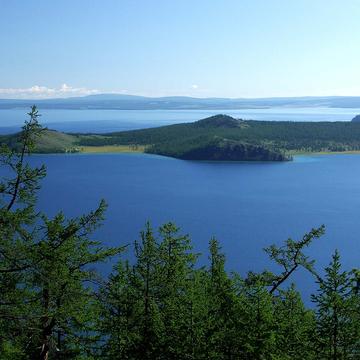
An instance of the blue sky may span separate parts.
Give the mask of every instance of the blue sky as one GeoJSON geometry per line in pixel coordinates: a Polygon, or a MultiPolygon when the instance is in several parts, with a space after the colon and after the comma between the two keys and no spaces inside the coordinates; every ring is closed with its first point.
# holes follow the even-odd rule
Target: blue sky
{"type": "Polygon", "coordinates": [[[0,0],[0,97],[50,97],[83,95],[100,92],[114,92],[153,96],[172,95],[243,97],[330,95],[360,95],[360,1],[354,0],[169,0],[0,0]]]}

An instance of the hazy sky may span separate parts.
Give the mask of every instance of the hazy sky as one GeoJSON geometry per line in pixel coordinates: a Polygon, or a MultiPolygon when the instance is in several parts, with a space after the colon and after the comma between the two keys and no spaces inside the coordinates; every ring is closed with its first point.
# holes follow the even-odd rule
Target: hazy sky
{"type": "Polygon", "coordinates": [[[248,97],[319,95],[360,95],[360,0],[133,0],[0,0],[0,97],[46,97],[80,95],[101,92],[118,92],[153,96],[172,95],[248,97]]]}

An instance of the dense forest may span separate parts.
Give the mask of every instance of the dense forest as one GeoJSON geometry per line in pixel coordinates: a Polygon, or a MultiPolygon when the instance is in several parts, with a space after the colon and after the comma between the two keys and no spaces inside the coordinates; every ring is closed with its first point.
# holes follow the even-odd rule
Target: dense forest
{"type": "Polygon", "coordinates": [[[27,161],[43,131],[38,122],[38,112],[34,106],[19,138],[22,147],[16,150],[3,144],[1,151],[2,178],[0,187],[0,360],[25,359],[202,359],[333,359],[360,359],[360,271],[356,269],[342,269],[340,254],[336,251],[323,272],[317,272],[315,261],[306,255],[306,248],[324,233],[324,226],[311,230],[299,240],[288,239],[282,246],[269,246],[265,251],[278,267],[278,272],[250,272],[245,275],[225,272],[225,256],[216,238],[209,239],[208,265],[198,266],[198,255],[193,249],[190,237],[184,234],[172,223],[165,224],[156,231],[147,223],[136,242],[127,246],[109,247],[92,239],[94,230],[103,222],[106,206],[102,200],[98,208],[82,217],[67,219],[60,211],[53,219],[38,211],[35,204],[41,180],[47,175],[45,167],[31,167],[27,161]],[[306,307],[290,276],[296,271],[309,271],[319,287],[312,297],[313,307],[306,307]],[[110,275],[104,279],[96,270],[96,265],[111,258],[114,266],[110,275]],[[133,261],[126,260],[125,252],[134,252],[133,261]]]}

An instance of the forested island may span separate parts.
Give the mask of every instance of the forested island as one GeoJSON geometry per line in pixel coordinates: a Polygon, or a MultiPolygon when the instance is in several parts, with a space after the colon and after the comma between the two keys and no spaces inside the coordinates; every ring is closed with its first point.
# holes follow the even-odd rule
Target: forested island
{"type": "MultiPolygon", "coordinates": [[[[39,138],[37,152],[43,153],[131,151],[137,151],[168,156],[181,159],[190,160],[252,161],[290,161],[294,153],[360,151],[360,122],[311,122],[259,121],[235,119],[226,115],[217,115],[191,123],[185,123],[146,129],[98,134],[68,134],[46,129],[39,138]]],[[[19,148],[20,144],[19,134],[0,136],[1,142],[15,149],[19,148]]]]}

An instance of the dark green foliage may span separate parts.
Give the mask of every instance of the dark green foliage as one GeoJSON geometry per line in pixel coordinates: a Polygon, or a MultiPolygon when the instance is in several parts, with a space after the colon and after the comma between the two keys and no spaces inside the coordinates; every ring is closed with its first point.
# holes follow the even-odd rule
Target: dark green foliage
{"type": "Polygon", "coordinates": [[[221,250],[216,239],[212,239],[209,244],[209,249],[210,253],[209,260],[210,265],[207,273],[208,277],[207,284],[204,284],[206,291],[205,295],[207,300],[207,313],[205,326],[205,335],[207,339],[206,354],[208,359],[233,358],[233,346],[236,331],[235,324],[235,297],[232,280],[228,276],[225,270],[225,256],[219,251],[221,250]]]}
{"type": "Polygon", "coordinates": [[[315,315],[313,311],[305,308],[300,295],[296,290],[293,284],[289,289],[280,291],[279,296],[275,298],[274,311],[275,331],[276,335],[275,348],[275,352],[279,358],[292,360],[293,359],[303,360],[316,358],[316,351],[313,342],[315,331],[315,315]]]}
{"type": "Polygon", "coordinates": [[[275,345],[276,335],[274,327],[275,323],[274,312],[272,300],[272,296],[268,292],[265,286],[260,282],[248,284],[243,284],[240,290],[239,316],[243,323],[241,328],[237,330],[243,329],[241,333],[242,337],[240,345],[240,350],[241,358],[248,359],[268,359],[270,354],[274,354],[276,351],[275,345]]]}
{"type": "Polygon", "coordinates": [[[316,338],[317,348],[323,359],[348,359],[359,358],[360,354],[360,320],[358,311],[360,302],[360,297],[357,291],[353,287],[353,278],[345,271],[341,271],[340,254],[336,251],[329,266],[325,270],[325,275],[324,279],[319,278],[319,290],[317,294],[312,296],[317,308],[317,334],[316,338]]]}

